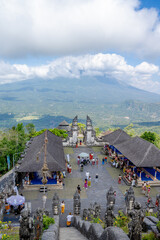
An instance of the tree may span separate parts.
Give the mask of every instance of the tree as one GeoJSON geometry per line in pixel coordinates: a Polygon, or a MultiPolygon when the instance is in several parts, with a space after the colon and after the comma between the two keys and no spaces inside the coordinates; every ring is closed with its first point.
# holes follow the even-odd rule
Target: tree
{"type": "Polygon", "coordinates": [[[148,141],[152,143],[159,148],[160,148],[160,137],[157,133],[153,132],[148,131],[150,132],[145,131],[140,137],[143,138],[143,139],[148,141]]]}
{"type": "Polygon", "coordinates": [[[35,132],[35,125],[32,123],[28,123],[25,127],[27,131],[29,137],[33,137],[32,136],[35,132]]]}
{"type": "Polygon", "coordinates": [[[83,130],[84,132],[86,127],[85,124],[81,123],[78,123],[78,126],[80,134],[83,133],[83,130]]]}
{"type": "Polygon", "coordinates": [[[134,125],[132,123],[130,124],[124,128],[124,130],[127,134],[131,136],[131,137],[135,135],[135,130],[133,129],[134,125]]]}

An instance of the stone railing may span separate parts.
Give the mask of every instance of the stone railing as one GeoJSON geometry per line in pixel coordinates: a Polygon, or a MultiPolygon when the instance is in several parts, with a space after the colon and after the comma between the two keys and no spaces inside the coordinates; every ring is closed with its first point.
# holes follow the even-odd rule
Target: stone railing
{"type": "Polygon", "coordinates": [[[128,236],[123,232],[123,230],[117,227],[109,227],[104,230],[100,224],[92,223],[91,223],[87,221],[82,220],[81,217],[74,217],[73,224],[73,226],[79,230],[87,239],[94,240],[129,240],[128,236]]]}
{"type": "Polygon", "coordinates": [[[48,229],[44,231],[41,239],[44,240],[59,240],[59,215],[54,215],[53,217],[55,221],[55,223],[51,225],[50,225],[48,229]]]}

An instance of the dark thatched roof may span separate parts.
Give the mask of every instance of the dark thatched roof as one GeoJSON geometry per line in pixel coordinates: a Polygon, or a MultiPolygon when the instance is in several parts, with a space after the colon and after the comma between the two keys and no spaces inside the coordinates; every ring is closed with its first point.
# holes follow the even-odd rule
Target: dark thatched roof
{"type": "Polygon", "coordinates": [[[115,144],[114,146],[137,167],[160,167],[160,151],[156,146],[149,142],[137,136],[136,136],[127,141],[120,144],[115,144]]]}
{"type": "Polygon", "coordinates": [[[71,126],[69,124],[69,122],[68,124],[65,120],[63,121],[58,125],[57,129],[69,131],[71,130],[71,126]]]}
{"type": "Polygon", "coordinates": [[[120,129],[119,129],[115,131],[102,137],[102,140],[105,142],[107,142],[111,145],[119,144],[126,141],[130,140],[131,138],[127,133],[120,129]]]}
{"type": "Polygon", "coordinates": [[[64,119],[59,125],[60,126],[69,126],[69,122],[68,124],[64,119]]]}
{"type": "MultiPolygon", "coordinates": [[[[24,157],[24,159],[18,170],[18,172],[35,172],[40,171],[43,165],[44,157],[44,151],[42,151],[41,150],[44,145],[45,133],[44,131],[41,135],[34,137],[30,144],[24,157]],[[39,155],[39,160],[37,163],[37,155],[40,151],[42,152],[39,155]]],[[[47,162],[49,170],[50,171],[60,171],[65,170],[65,161],[64,152],[62,144],[62,138],[58,137],[49,131],[47,129],[47,136],[48,140],[47,147],[47,162]]]]}

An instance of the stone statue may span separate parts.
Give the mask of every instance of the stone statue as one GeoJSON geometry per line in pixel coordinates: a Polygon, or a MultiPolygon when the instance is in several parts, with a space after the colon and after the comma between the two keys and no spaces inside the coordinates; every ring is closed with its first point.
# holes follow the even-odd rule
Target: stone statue
{"type": "Polygon", "coordinates": [[[73,197],[73,211],[75,215],[79,215],[80,213],[81,208],[80,195],[79,196],[78,191],[76,191],[73,197]]]}
{"type": "Polygon", "coordinates": [[[135,202],[134,205],[134,209],[130,210],[128,213],[132,220],[131,221],[128,225],[129,231],[129,236],[130,240],[141,240],[142,226],[143,221],[144,217],[144,213],[142,209],[141,208],[141,204],[137,202],[135,202]]]}
{"type": "Polygon", "coordinates": [[[134,207],[134,204],[135,200],[134,191],[132,187],[130,187],[126,195],[126,203],[127,213],[130,209],[131,211],[134,207]]]}
{"type": "Polygon", "coordinates": [[[109,205],[113,207],[114,207],[115,201],[115,197],[114,192],[112,187],[112,185],[106,195],[107,202],[107,206],[109,206],[109,205]]]}
{"type": "Polygon", "coordinates": [[[113,208],[110,204],[109,207],[108,205],[105,213],[105,219],[106,227],[113,226],[115,215],[114,217],[113,208]]]}
{"type": "Polygon", "coordinates": [[[35,239],[36,239],[38,240],[40,237],[42,233],[43,225],[43,210],[40,208],[39,207],[36,211],[35,215],[34,216],[34,220],[35,234],[35,239]]]}
{"type": "Polygon", "coordinates": [[[59,215],[59,198],[57,194],[58,193],[55,193],[52,200],[52,209],[53,215],[59,215]]]}
{"type": "Polygon", "coordinates": [[[95,215],[95,211],[92,204],[90,204],[90,208],[88,208],[88,221],[91,221],[95,215]]]}
{"type": "Polygon", "coordinates": [[[83,220],[88,220],[88,209],[84,209],[83,212],[83,220]]]}
{"type": "Polygon", "coordinates": [[[94,212],[94,216],[95,218],[100,217],[101,211],[101,206],[95,202],[93,206],[94,212]]]}
{"type": "Polygon", "coordinates": [[[31,215],[29,214],[28,210],[24,210],[26,211],[22,211],[20,218],[20,223],[19,234],[20,240],[33,240],[34,238],[34,229],[33,218],[29,216],[31,215]]]}

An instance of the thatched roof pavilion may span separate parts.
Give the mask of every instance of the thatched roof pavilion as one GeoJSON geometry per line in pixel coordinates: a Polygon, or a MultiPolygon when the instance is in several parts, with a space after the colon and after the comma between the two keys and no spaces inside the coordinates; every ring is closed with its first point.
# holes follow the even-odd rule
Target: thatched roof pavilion
{"type": "Polygon", "coordinates": [[[69,123],[64,120],[65,121],[63,121],[58,125],[57,129],[69,131],[71,130],[71,125],[70,127],[69,123]]]}
{"type": "Polygon", "coordinates": [[[130,140],[131,138],[127,133],[120,129],[119,129],[115,131],[102,137],[102,141],[104,142],[108,142],[110,145],[114,145],[115,147],[115,144],[119,144],[126,141],[130,140]]]}
{"type": "Polygon", "coordinates": [[[139,167],[160,167],[160,149],[159,149],[153,144],[137,136],[132,138],[131,138],[127,141],[124,142],[120,144],[114,144],[115,149],[116,148],[126,157],[136,166],[139,167]]]}
{"type": "MultiPolygon", "coordinates": [[[[45,133],[44,131],[41,135],[34,137],[28,147],[27,151],[21,164],[17,171],[20,172],[36,172],[41,171],[43,165],[44,159],[44,151],[42,151],[43,146],[44,146],[45,133]],[[39,155],[39,160],[37,163],[37,155],[40,151],[42,152],[39,155]]],[[[47,130],[47,137],[48,141],[47,146],[47,157],[46,157],[49,170],[50,171],[61,171],[65,170],[65,159],[64,152],[62,144],[62,139],[51,132],[47,130]]]]}

